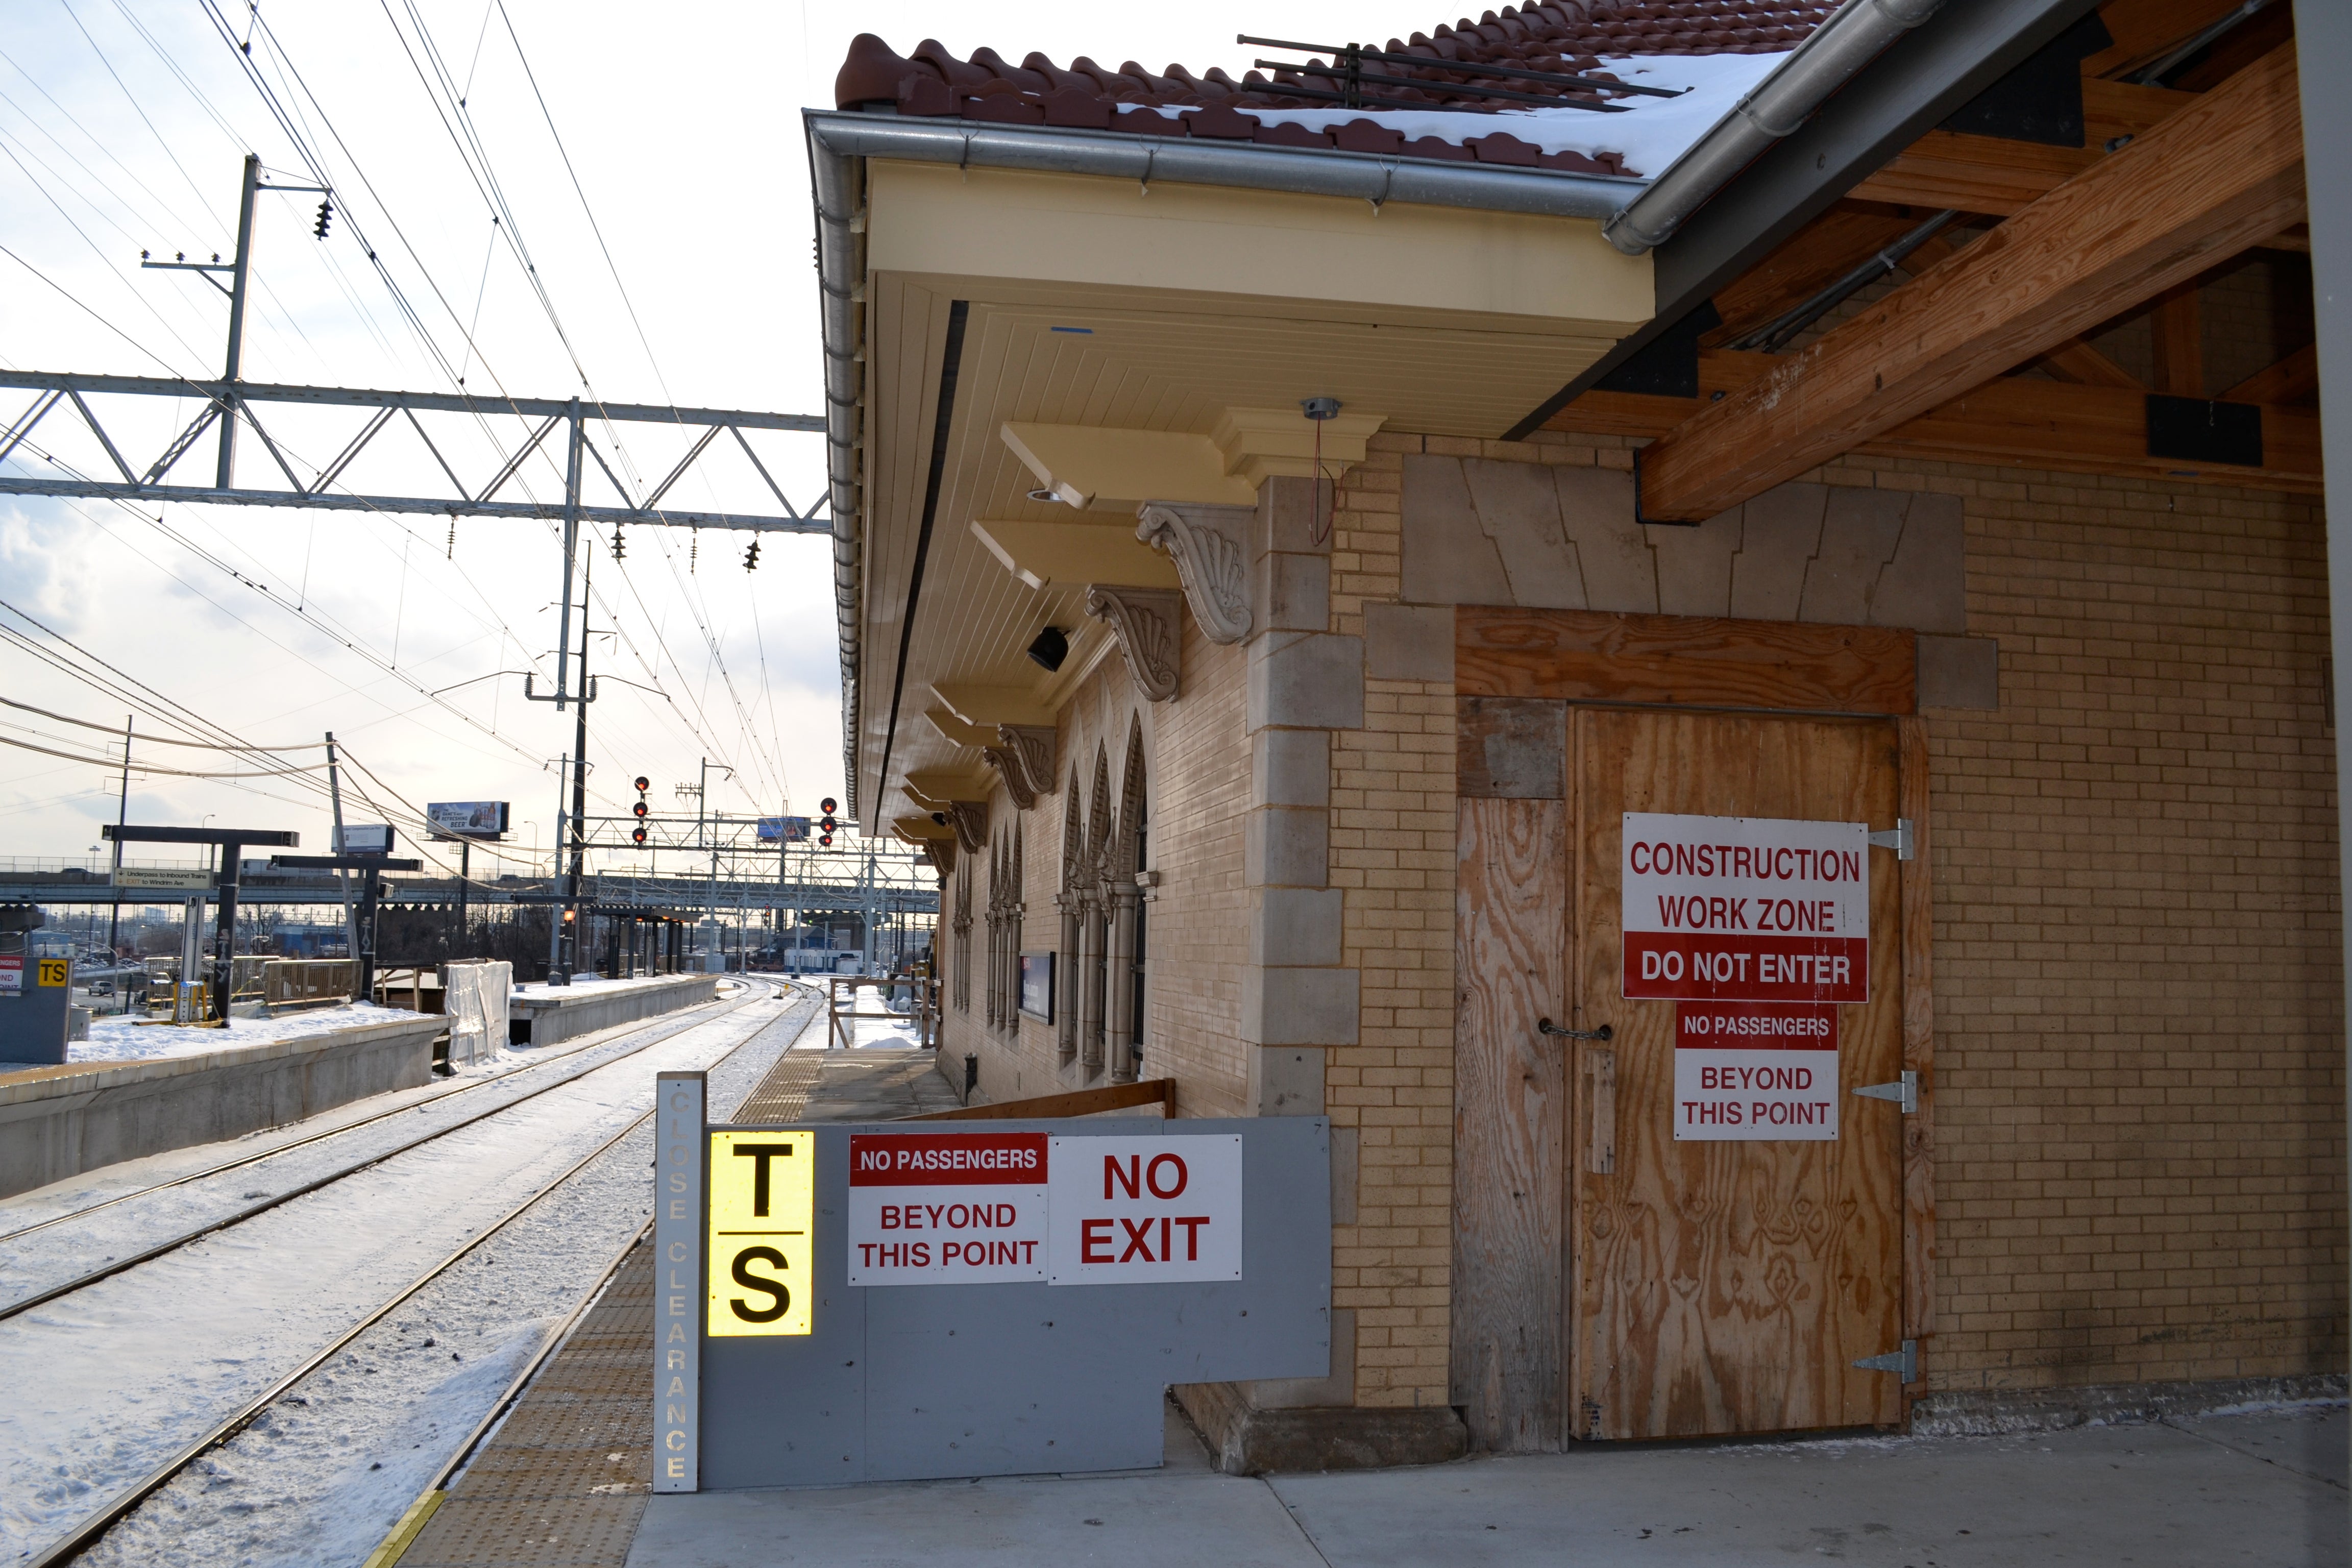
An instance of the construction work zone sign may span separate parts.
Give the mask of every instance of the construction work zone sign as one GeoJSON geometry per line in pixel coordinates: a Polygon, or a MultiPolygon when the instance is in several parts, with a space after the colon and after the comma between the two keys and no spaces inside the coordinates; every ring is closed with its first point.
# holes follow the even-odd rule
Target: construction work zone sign
{"type": "Polygon", "coordinates": [[[1683,1002],[1676,1005],[1674,1134],[1675,1141],[1836,1141],[1838,1133],[1838,1010],[1831,1005],[1683,1002]]]}
{"type": "Polygon", "coordinates": [[[1243,1142],[1239,1136],[1137,1137],[1060,1137],[1050,1139],[1050,1282],[1055,1286],[1229,1280],[1242,1279],[1243,1142]]]}
{"type": "Polygon", "coordinates": [[[1048,1136],[1041,1132],[852,1135],[849,1140],[847,1282],[853,1286],[1000,1283],[1045,1280],[1047,1277],[1048,1136]]]}
{"type": "Polygon", "coordinates": [[[814,1214],[815,1134],[806,1130],[787,1131],[719,1131],[708,1135],[707,1333],[712,1337],[808,1335],[814,1289],[811,1234],[814,1214]]]}
{"type": "Polygon", "coordinates": [[[1621,911],[1622,995],[1629,999],[1801,1004],[1847,1004],[1867,1002],[1869,979],[1869,837],[1866,823],[1627,813],[1623,815],[1621,911]]]}

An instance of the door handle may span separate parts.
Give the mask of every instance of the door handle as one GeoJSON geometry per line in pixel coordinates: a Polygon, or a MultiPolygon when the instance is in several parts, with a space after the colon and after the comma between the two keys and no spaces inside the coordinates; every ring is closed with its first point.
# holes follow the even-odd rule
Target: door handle
{"type": "Polygon", "coordinates": [[[1607,1042],[1612,1039],[1613,1033],[1610,1025],[1604,1024],[1595,1030],[1586,1031],[1574,1030],[1558,1026],[1547,1016],[1538,1019],[1539,1035],[1567,1039],[1607,1042]]]}

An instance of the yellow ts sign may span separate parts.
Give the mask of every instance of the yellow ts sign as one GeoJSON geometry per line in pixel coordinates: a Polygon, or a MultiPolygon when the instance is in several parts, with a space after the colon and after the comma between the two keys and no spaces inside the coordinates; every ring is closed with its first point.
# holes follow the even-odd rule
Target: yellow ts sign
{"type": "Polygon", "coordinates": [[[814,1290],[812,1226],[815,1142],[812,1131],[716,1131],[709,1133],[708,1332],[712,1337],[809,1335],[814,1290]]]}

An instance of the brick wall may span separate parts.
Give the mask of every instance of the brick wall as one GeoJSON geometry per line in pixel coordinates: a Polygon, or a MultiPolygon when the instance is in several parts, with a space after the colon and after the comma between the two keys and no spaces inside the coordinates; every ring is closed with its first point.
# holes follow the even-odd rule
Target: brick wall
{"type": "MultiPolygon", "coordinates": [[[[1143,1075],[1178,1078],[1180,1114],[1206,1117],[1244,1114],[1245,1070],[1237,1031],[1246,926],[1240,822],[1249,796],[1249,755],[1243,736],[1243,650],[1212,644],[1188,620],[1182,653],[1183,688],[1175,701],[1153,705],[1140,698],[1116,650],[1097,663],[1059,713],[1058,790],[1021,813],[1000,784],[990,792],[991,833],[1015,823],[1023,836],[1024,928],[1020,944],[1024,951],[1057,950],[1063,945],[1058,908],[1068,779],[1076,768],[1081,816],[1089,811],[1098,748],[1107,761],[1115,811],[1130,735],[1139,727],[1145,752],[1149,826],[1147,862],[1162,879],[1146,908],[1147,973],[1143,1075]]],[[[955,879],[972,878],[972,1001],[968,1014],[947,1007],[942,1036],[942,1070],[960,1085],[964,1054],[980,1057],[981,1101],[1004,1100],[1087,1086],[1076,1068],[1059,1068],[1055,1026],[1022,1016],[1016,1031],[991,1030],[985,1022],[988,854],[958,856],[955,879]]],[[[942,907],[952,910],[956,886],[951,880],[942,907]]]]}
{"type": "MultiPolygon", "coordinates": [[[[1329,881],[1344,892],[1344,961],[1362,972],[1359,1044],[1328,1051],[1325,1102],[1337,1131],[1353,1131],[1357,1141],[1356,1219],[1334,1234],[1334,1308],[1356,1313],[1355,1400],[1364,1405],[1444,1405],[1447,1397],[1453,1080],[1454,840],[1454,719],[1451,684],[1368,679],[1364,729],[1333,734],[1329,881]]],[[[1374,437],[1367,463],[1349,473],[1335,500],[1331,595],[1333,632],[1362,634],[1364,603],[1399,597],[1401,453],[1422,448],[1420,437],[1374,437]]]]}
{"type": "MultiPolygon", "coordinates": [[[[2322,523],[2315,502],[2258,493],[1929,464],[1839,462],[1806,479],[1960,496],[1967,521],[1969,634],[2000,641],[2001,709],[1929,711],[1936,891],[1937,1335],[1927,1350],[1931,1382],[1948,1390],[2265,1375],[2340,1369],[2346,1353],[2343,1022],[2322,523]]],[[[1333,1115],[1365,1127],[1362,1224],[1341,1234],[1343,1288],[1366,1313],[1364,1402],[1402,1391],[1403,1367],[1444,1369],[1443,1297],[1419,1294],[1445,1273],[1452,817],[1450,759],[1423,753],[1419,774],[1402,759],[1425,737],[1452,744],[1444,689],[1375,682],[1377,715],[1335,760],[1335,812],[1344,789],[1349,942],[1368,973],[1363,1048],[1333,1055],[1333,1115]],[[1400,982],[1375,1005],[1375,969],[1400,982]]],[[[1547,432],[1528,445],[1388,437],[1345,489],[1333,609],[1344,630],[1363,602],[1394,595],[1394,477],[1402,449],[1625,468],[1628,442],[1547,432]]]]}

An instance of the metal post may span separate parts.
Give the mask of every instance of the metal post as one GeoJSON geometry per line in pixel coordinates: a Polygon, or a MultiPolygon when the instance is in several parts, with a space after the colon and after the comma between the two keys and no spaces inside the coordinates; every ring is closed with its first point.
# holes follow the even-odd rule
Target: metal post
{"type": "MultiPolygon", "coordinates": [[[[562,862],[562,847],[568,814],[564,802],[564,786],[571,759],[567,756],[559,759],[559,807],[554,836],[551,884],[560,884],[562,862]]],[[[551,930],[547,981],[551,985],[568,983],[560,969],[563,907],[559,895],[556,901],[550,904],[551,930]]]]}
{"type": "MultiPolygon", "coordinates": [[[[371,998],[356,989],[357,964],[360,950],[359,931],[348,874],[339,868],[336,873],[345,921],[348,953],[354,964],[355,989],[352,995],[355,1000],[365,1001],[371,998]]],[[[330,852],[338,855],[344,853],[342,812],[341,806],[337,751],[333,734],[325,731],[327,761],[329,769],[333,826],[333,838],[330,852]]]]}
{"type": "Polygon", "coordinates": [[[571,821],[572,852],[567,882],[567,904],[572,913],[571,948],[565,968],[567,977],[581,967],[582,955],[592,950],[583,946],[587,935],[582,906],[582,889],[584,868],[587,710],[591,693],[588,662],[590,631],[588,590],[593,566],[593,556],[582,562],[582,636],[579,652],[580,685],[575,696],[575,740],[572,766],[572,797],[571,821]]]}
{"type": "MultiPolygon", "coordinates": [[[[584,435],[579,397],[570,399],[568,416],[570,421],[562,539],[563,561],[556,658],[557,668],[556,710],[562,713],[565,701],[571,604],[570,595],[579,536],[581,467],[584,435]]],[[[585,696],[585,672],[582,678],[582,696],[585,696]]]]}
{"type": "Polygon", "coordinates": [[[376,928],[381,884],[376,871],[371,869],[364,872],[361,902],[361,921],[362,946],[357,957],[361,998],[366,1001],[373,1002],[373,989],[376,963],[376,928]]]}
{"type": "Polygon", "coordinates": [[[467,912],[467,889],[469,879],[469,859],[470,839],[460,837],[460,863],[456,900],[456,909],[458,931],[457,951],[452,954],[457,957],[470,956],[470,935],[467,912]]]}
{"type": "Polygon", "coordinates": [[[109,951],[110,963],[119,955],[119,919],[121,898],[120,890],[123,840],[119,830],[127,823],[127,796],[133,721],[136,715],[126,717],[125,749],[118,816],[118,835],[114,842],[110,879],[111,895],[109,951]]]}
{"type": "Polygon", "coordinates": [[[227,341],[224,374],[225,385],[216,472],[216,489],[233,489],[238,400],[236,386],[241,375],[241,349],[253,236],[256,196],[259,182],[260,162],[257,155],[248,154],[244,161],[236,249],[233,268],[227,341]]]}
{"type": "Polygon", "coordinates": [[[215,931],[213,1015],[215,1021],[226,1023],[228,1018],[233,971],[235,924],[237,910],[238,878],[242,844],[235,840],[225,840],[219,845],[218,906],[215,931]]]}

